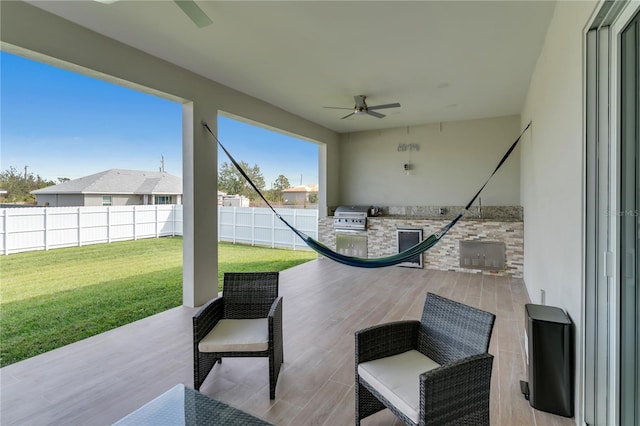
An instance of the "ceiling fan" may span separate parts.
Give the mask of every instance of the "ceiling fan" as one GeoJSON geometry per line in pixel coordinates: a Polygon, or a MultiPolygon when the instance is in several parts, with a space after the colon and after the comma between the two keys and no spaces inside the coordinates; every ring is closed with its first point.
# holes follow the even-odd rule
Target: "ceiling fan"
{"type": "Polygon", "coordinates": [[[400,103],[393,103],[380,105],[370,106],[366,104],[366,95],[354,95],[355,106],[353,108],[335,107],[330,107],[326,106],[323,108],[337,109],[352,110],[354,111],[340,118],[344,119],[353,115],[357,115],[366,114],[373,116],[377,118],[384,118],[386,115],[376,112],[375,110],[400,107],[400,103]]]}
{"type": "MultiPolygon", "coordinates": [[[[194,23],[197,27],[202,28],[212,24],[213,22],[200,7],[196,4],[194,0],[174,0],[174,2],[194,23]]],[[[106,4],[112,4],[120,0],[95,0],[95,1],[106,4]]]]}

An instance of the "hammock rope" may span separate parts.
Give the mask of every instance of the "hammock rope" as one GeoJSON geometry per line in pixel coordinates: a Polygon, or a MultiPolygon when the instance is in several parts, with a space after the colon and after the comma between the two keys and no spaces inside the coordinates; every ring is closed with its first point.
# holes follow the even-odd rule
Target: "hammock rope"
{"type": "Polygon", "coordinates": [[[203,127],[208,131],[230,160],[234,166],[276,216],[283,223],[312,249],[321,255],[335,261],[349,266],[365,268],[378,268],[396,265],[407,261],[433,247],[461,219],[478,197],[491,179],[507,160],[518,144],[524,134],[532,126],[530,121],[502,158],[494,170],[460,213],[456,217],[437,232],[429,236],[419,243],[397,254],[378,258],[363,258],[344,255],[334,251],[325,245],[298,230],[284,219],[269,202],[230,153],[215,135],[206,122],[202,121],[203,127]]]}

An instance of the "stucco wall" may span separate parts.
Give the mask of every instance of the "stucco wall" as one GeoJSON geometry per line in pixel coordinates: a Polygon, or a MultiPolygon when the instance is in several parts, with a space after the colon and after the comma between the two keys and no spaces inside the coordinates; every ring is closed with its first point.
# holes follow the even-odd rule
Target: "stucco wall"
{"type": "MultiPolygon", "coordinates": [[[[498,162],[520,132],[520,117],[515,115],[495,118],[430,124],[420,126],[352,133],[341,135],[340,153],[341,204],[354,205],[465,205],[494,169],[498,162]],[[410,164],[409,174],[404,169],[404,163],[410,164]]],[[[520,173],[519,150],[516,150],[482,193],[482,205],[520,205],[520,173]]]]}
{"type": "Polygon", "coordinates": [[[45,194],[36,196],[38,206],[62,207],[71,206],[83,206],[83,196],[78,194],[52,194],[50,195],[45,194]]]}
{"type": "MultiPolygon", "coordinates": [[[[524,228],[525,242],[524,281],[533,303],[541,303],[541,290],[545,291],[547,304],[564,308],[574,322],[577,349],[581,348],[583,280],[582,254],[583,240],[583,53],[584,28],[595,7],[596,2],[558,2],[546,38],[544,46],[535,68],[522,114],[522,126],[532,120],[532,130],[525,135],[521,149],[521,198],[525,214],[524,228]]],[[[576,423],[582,424],[581,394],[582,390],[582,364],[579,349],[576,352],[576,423]]]]}
{"type": "MultiPolygon", "coordinates": [[[[143,205],[143,195],[111,195],[111,205],[114,206],[137,205],[143,205]]],[[[103,195],[101,194],[99,195],[92,194],[88,195],[85,195],[84,206],[103,206],[103,195]]]]}

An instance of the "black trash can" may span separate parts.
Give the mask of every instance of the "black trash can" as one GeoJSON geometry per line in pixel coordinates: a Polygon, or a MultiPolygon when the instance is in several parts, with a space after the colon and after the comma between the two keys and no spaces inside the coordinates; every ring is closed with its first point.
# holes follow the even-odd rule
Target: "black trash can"
{"type": "Polygon", "coordinates": [[[565,311],[559,308],[545,305],[525,304],[525,311],[528,382],[521,382],[522,391],[532,407],[539,410],[567,417],[574,417],[573,378],[573,362],[574,354],[572,340],[572,323],[565,311]]]}

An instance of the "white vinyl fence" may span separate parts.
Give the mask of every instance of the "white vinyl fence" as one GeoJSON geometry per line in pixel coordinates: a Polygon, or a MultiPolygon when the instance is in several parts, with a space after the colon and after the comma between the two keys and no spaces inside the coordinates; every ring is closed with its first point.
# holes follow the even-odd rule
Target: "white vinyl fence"
{"type": "Polygon", "coordinates": [[[0,209],[0,249],[3,254],[37,250],[46,250],[58,248],[156,237],[182,235],[182,206],[172,205],[135,205],[137,206],[58,207],[8,208],[0,209]]]}
{"type": "MultiPolygon", "coordinates": [[[[138,206],[4,208],[0,209],[0,253],[6,255],[19,252],[50,249],[167,236],[183,235],[183,214],[182,205],[136,205],[138,206]]],[[[219,240],[257,245],[298,249],[308,247],[267,208],[253,208],[219,207],[219,220],[218,224],[219,240]]],[[[282,209],[278,211],[287,221],[311,237],[317,238],[317,210],[282,209]]]]}
{"type": "MultiPolygon", "coordinates": [[[[218,228],[219,240],[237,243],[296,249],[309,249],[307,245],[267,208],[219,207],[218,228]]],[[[318,210],[304,209],[283,209],[277,208],[278,212],[287,222],[300,231],[317,240],[318,210]]]]}

